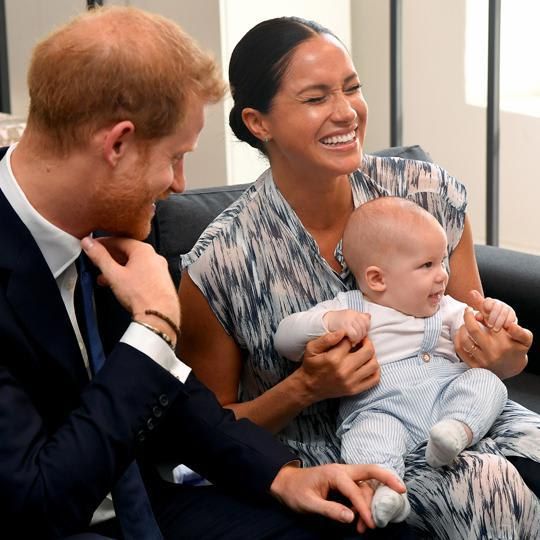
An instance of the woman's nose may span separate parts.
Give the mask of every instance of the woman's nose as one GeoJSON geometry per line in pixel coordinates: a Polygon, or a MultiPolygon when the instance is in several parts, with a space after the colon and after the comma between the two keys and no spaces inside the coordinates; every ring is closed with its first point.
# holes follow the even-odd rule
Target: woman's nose
{"type": "Polygon", "coordinates": [[[355,120],[357,116],[357,112],[356,111],[350,102],[347,96],[340,92],[335,94],[334,101],[334,106],[333,115],[336,120],[342,122],[351,122],[355,120]]]}

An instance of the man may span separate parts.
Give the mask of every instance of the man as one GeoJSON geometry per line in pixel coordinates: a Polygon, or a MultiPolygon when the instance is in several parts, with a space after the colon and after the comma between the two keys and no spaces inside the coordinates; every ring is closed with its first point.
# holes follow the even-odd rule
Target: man
{"type": "Polygon", "coordinates": [[[349,507],[325,499],[333,489],[349,499],[359,514],[358,531],[373,526],[362,480],[374,478],[401,492],[405,488],[390,474],[376,467],[335,465],[302,469],[292,454],[261,429],[223,409],[174,354],[181,313],[165,260],[140,240],[148,236],[155,200],[184,189],[183,156],[194,148],[203,123],[204,106],[221,98],[224,88],[214,63],[171,21],[131,8],[116,7],[85,14],[53,33],[36,47],[29,72],[30,109],[26,131],[18,145],[0,151],[0,337],[2,344],[0,376],[0,532],[8,538],[59,538],[87,533],[139,538],[317,538],[329,520],[310,521],[275,503],[275,498],[296,511],[317,513],[347,524],[355,518],[349,507]],[[100,270],[99,284],[108,287],[133,320],[116,336],[118,302],[106,311],[98,308],[107,357],[104,360],[80,247],[100,270]],[[163,481],[155,465],[184,462],[217,485],[209,487],[178,486],[163,481]],[[111,231],[116,238],[96,240],[89,235],[97,229],[111,231]]]}

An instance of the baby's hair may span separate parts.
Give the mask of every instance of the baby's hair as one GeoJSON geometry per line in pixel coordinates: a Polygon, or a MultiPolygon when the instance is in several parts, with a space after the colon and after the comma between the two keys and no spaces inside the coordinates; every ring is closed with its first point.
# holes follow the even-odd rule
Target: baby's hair
{"type": "Polygon", "coordinates": [[[343,235],[343,254],[348,266],[358,280],[363,274],[366,268],[372,265],[383,266],[392,254],[398,252],[408,237],[418,231],[420,227],[430,224],[441,227],[435,217],[413,201],[398,197],[380,197],[363,204],[354,210],[349,219],[343,235]]]}

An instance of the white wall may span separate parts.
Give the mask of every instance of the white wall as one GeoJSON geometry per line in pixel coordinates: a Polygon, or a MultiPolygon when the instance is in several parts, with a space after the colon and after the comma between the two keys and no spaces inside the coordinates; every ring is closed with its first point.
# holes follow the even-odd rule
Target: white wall
{"type": "MultiPolygon", "coordinates": [[[[485,108],[467,104],[465,98],[465,50],[466,0],[403,0],[403,144],[420,144],[431,154],[432,158],[465,183],[469,194],[469,211],[476,241],[483,242],[485,237],[485,108]]],[[[309,0],[273,0],[269,2],[245,0],[117,0],[113,3],[132,4],[161,13],[177,21],[226,66],[234,44],[251,26],[266,18],[284,15],[297,15],[315,19],[333,29],[350,46],[370,109],[366,151],[389,146],[389,2],[378,0],[336,0],[332,2],[309,0]]],[[[540,253],[540,213],[537,208],[540,197],[540,176],[535,160],[540,135],[540,118],[502,111],[501,115],[500,162],[501,194],[501,246],[540,253]]],[[[207,123],[200,140],[197,152],[188,158],[186,167],[190,188],[244,182],[254,178],[266,165],[265,160],[246,144],[235,141],[226,121],[230,104],[226,101],[209,109],[207,123]]],[[[11,97],[13,113],[26,115],[27,100],[25,79],[32,45],[54,27],[86,8],[83,0],[50,0],[46,3],[27,0],[6,0],[11,97]]],[[[472,0],[484,3],[487,18],[487,0],[472,0]]],[[[533,65],[524,65],[522,69],[534,69],[533,65]]]]}
{"type": "Polygon", "coordinates": [[[86,9],[86,0],[51,0],[47,1],[23,0],[5,0],[6,23],[7,29],[7,47],[9,71],[10,94],[12,114],[19,116],[27,116],[28,96],[26,82],[26,75],[33,46],[44,36],[71,17],[76,15],[86,9]]]}
{"type": "Polygon", "coordinates": [[[352,0],[351,5],[351,18],[352,54],[362,85],[362,90],[369,107],[367,133],[365,143],[365,150],[369,152],[389,146],[390,140],[390,62],[389,1],[371,0],[352,0]]]}
{"type": "MultiPolygon", "coordinates": [[[[469,212],[476,242],[485,242],[486,107],[468,105],[465,98],[465,54],[466,0],[403,0],[403,144],[419,144],[431,154],[432,158],[465,183],[469,196],[469,212]]],[[[500,244],[505,247],[540,253],[540,213],[537,208],[540,200],[540,173],[535,159],[540,141],[540,118],[501,111],[500,120],[500,244]]],[[[388,111],[389,107],[388,3],[377,0],[356,0],[352,2],[353,51],[370,109],[366,147],[368,151],[387,146],[390,140],[388,111]]],[[[515,63],[523,62],[522,69],[535,69],[516,56],[515,63]]],[[[487,0],[472,0],[485,4],[485,25],[487,25],[487,0]]]]}
{"type": "MultiPolygon", "coordinates": [[[[220,0],[222,11],[222,58],[224,67],[228,65],[229,59],[235,45],[248,30],[262,20],[282,16],[299,16],[317,21],[333,30],[350,49],[351,38],[350,0],[338,0],[318,2],[311,0],[277,0],[258,2],[250,0],[220,0]]],[[[268,166],[265,158],[259,153],[245,143],[239,142],[228,128],[226,139],[228,162],[227,178],[229,183],[243,183],[254,179],[268,166]]],[[[230,97],[225,104],[225,121],[228,127],[228,112],[231,107],[230,97]]]]}

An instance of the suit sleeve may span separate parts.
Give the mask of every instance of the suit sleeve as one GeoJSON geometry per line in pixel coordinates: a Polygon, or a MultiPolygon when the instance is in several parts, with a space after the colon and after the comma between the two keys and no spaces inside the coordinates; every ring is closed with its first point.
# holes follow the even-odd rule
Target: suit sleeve
{"type": "Polygon", "coordinates": [[[183,390],[172,404],[164,422],[149,441],[147,448],[155,460],[175,458],[218,485],[245,492],[252,495],[266,495],[271,483],[282,466],[298,458],[266,430],[245,419],[236,420],[232,411],[222,408],[214,395],[191,373],[183,386],[183,390]]]}
{"type": "Polygon", "coordinates": [[[0,366],[0,495],[2,499],[0,514],[3,524],[17,524],[19,537],[23,527],[40,532],[40,538],[63,536],[79,531],[88,524],[94,511],[134,457],[143,451],[153,459],[174,457],[189,464],[215,482],[230,485],[241,477],[247,490],[265,492],[281,465],[295,458],[268,434],[246,421],[236,422],[233,416],[218,405],[212,394],[191,376],[184,385],[145,355],[128,345],[120,343],[114,348],[102,370],[80,395],[80,402],[57,423],[44,419],[28,390],[6,367],[0,366]]]}

